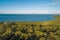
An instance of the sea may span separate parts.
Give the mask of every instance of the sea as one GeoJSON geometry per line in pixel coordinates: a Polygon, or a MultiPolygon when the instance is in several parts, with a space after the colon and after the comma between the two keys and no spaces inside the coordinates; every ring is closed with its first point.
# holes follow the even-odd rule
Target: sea
{"type": "Polygon", "coordinates": [[[7,22],[5,21],[14,22],[40,22],[44,21],[55,20],[55,17],[54,16],[60,15],[58,14],[0,14],[0,22],[7,22]]]}

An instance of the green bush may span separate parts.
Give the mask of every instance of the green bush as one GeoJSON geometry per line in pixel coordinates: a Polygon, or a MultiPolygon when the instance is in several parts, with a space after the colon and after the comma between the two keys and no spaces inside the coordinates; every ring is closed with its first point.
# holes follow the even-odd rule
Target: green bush
{"type": "Polygon", "coordinates": [[[59,25],[55,26],[54,27],[51,23],[51,26],[47,25],[49,26],[45,25],[47,26],[42,25],[32,24],[21,24],[19,25],[15,23],[10,23],[6,24],[0,25],[0,40],[60,40],[60,26],[59,25]]]}

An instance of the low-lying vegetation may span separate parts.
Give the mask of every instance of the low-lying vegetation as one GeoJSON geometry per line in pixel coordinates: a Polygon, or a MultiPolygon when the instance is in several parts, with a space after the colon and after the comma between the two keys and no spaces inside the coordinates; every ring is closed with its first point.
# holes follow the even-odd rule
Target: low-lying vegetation
{"type": "Polygon", "coordinates": [[[0,25],[0,40],[60,40],[60,25],[56,25],[52,24],[48,25],[44,25],[30,24],[21,24],[19,25],[15,23],[6,23],[8,24],[4,23],[6,24],[3,23],[1,24],[0,25]]]}

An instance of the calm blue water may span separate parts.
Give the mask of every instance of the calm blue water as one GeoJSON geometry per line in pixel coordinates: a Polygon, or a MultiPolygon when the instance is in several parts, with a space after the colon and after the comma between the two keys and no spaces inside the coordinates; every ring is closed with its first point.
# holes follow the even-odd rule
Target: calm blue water
{"type": "Polygon", "coordinates": [[[32,22],[43,21],[54,20],[54,17],[53,16],[57,15],[55,14],[56,15],[50,14],[0,14],[0,22],[9,21],[14,21],[27,22],[32,22]]]}

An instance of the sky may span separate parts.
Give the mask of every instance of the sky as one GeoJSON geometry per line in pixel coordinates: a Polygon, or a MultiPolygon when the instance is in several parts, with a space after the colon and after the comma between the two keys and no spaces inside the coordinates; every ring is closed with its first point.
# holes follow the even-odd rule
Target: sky
{"type": "Polygon", "coordinates": [[[16,14],[21,13],[60,13],[60,0],[0,0],[0,13],[18,13],[16,14]]]}

